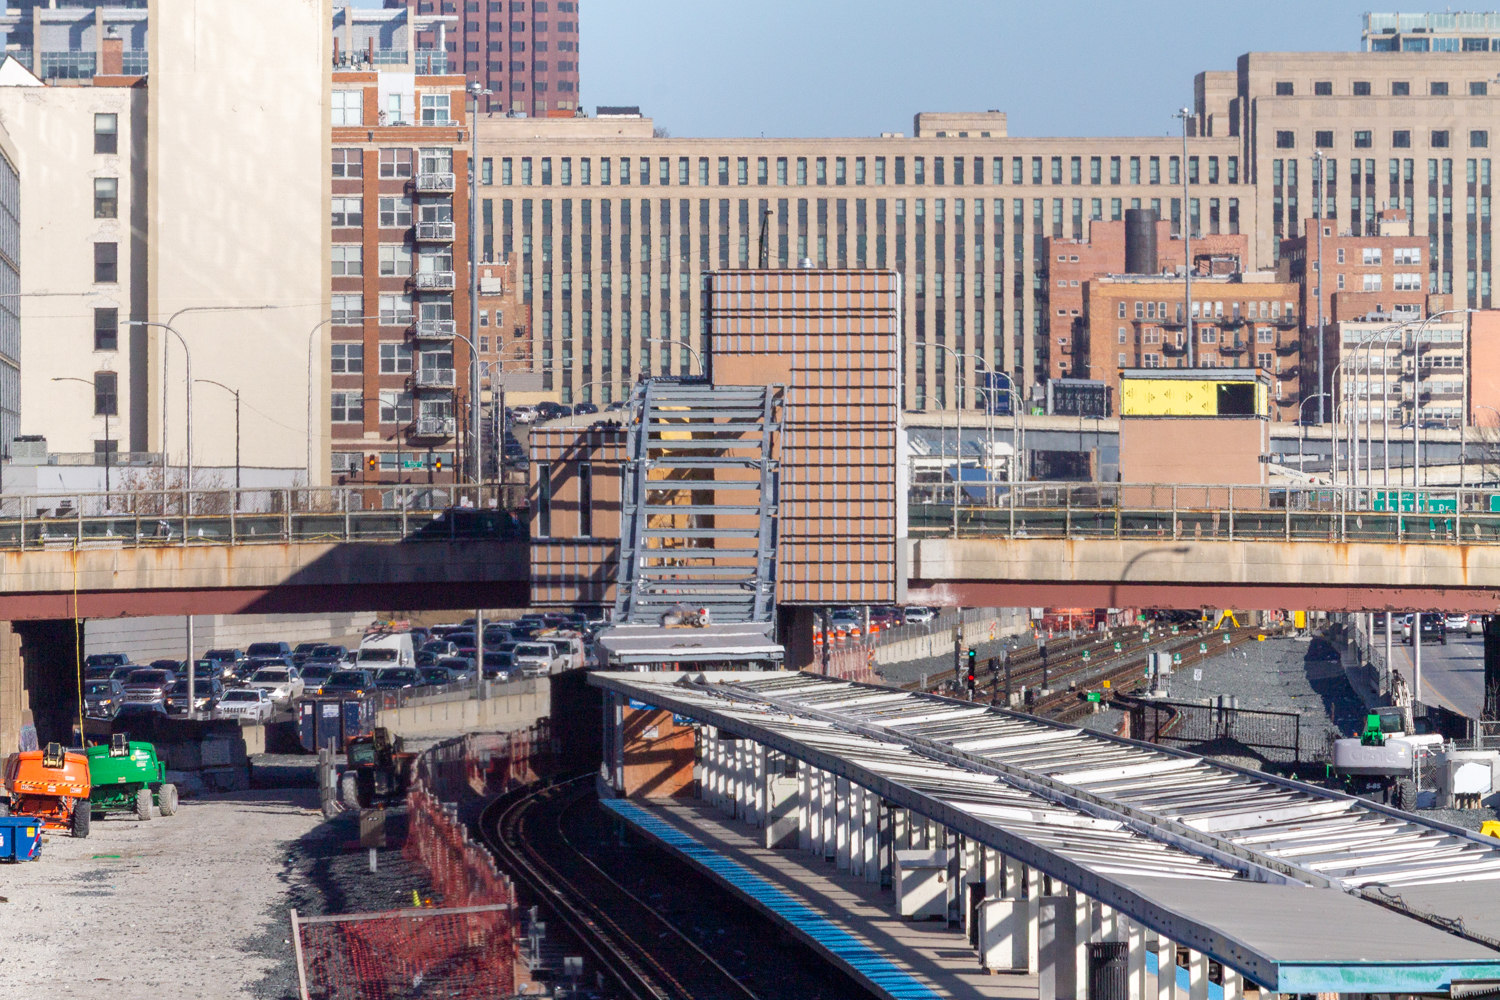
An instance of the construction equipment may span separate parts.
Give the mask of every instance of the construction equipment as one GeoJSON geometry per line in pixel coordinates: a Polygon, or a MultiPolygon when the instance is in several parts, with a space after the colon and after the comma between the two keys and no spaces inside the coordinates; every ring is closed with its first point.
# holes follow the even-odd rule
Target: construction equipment
{"type": "Polygon", "coordinates": [[[406,793],[416,752],[404,752],[401,737],[393,737],[385,727],[377,727],[369,734],[356,737],[347,744],[347,768],[340,778],[340,798],[351,809],[372,808],[376,803],[399,801],[406,793]]]}
{"type": "Polygon", "coordinates": [[[1442,744],[1441,735],[1408,732],[1405,711],[1400,708],[1383,708],[1368,714],[1360,737],[1335,740],[1332,769],[1351,794],[1378,798],[1387,803],[1406,809],[1414,809],[1416,786],[1413,779],[1417,755],[1425,748],[1442,744]]]}
{"type": "Polygon", "coordinates": [[[64,750],[59,743],[48,743],[44,749],[12,753],[7,759],[4,774],[5,801],[0,808],[5,813],[39,818],[44,829],[67,831],[77,838],[88,837],[91,813],[88,801],[91,791],[87,757],[83,753],[64,750]]]}
{"type": "Polygon", "coordinates": [[[159,760],[152,743],[128,741],[124,733],[116,733],[109,744],[88,747],[86,751],[92,788],[89,798],[94,813],[131,812],[141,821],[152,819],[152,805],[158,806],[163,817],[175,815],[178,803],[178,793],[175,785],[165,781],[165,765],[159,760]]]}

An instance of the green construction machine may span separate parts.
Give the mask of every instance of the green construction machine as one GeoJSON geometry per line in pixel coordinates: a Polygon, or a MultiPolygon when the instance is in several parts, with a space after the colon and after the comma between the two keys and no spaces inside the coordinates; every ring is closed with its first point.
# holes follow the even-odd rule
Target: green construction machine
{"type": "Polygon", "coordinates": [[[139,820],[149,820],[152,816],[152,806],[156,805],[163,817],[173,815],[177,809],[178,797],[176,786],[165,781],[165,765],[159,760],[152,743],[128,741],[125,734],[114,734],[109,745],[88,746],[87,753],[91,784],[90,803],[93,814],[134,813],[139,820]]]}

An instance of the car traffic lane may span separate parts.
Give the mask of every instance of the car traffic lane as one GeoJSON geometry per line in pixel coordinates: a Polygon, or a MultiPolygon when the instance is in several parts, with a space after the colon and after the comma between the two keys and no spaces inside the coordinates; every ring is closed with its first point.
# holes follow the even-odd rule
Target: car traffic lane
{"type": "MultiPolygon", "coordinates": [[[[1422,643],[1422,703],[1440,706],[1471,718],[1479,718],[1483,707],[1484,689],[1483,636],[1468,636],[1462,632],[1449,632],[1446,644],[1422,643]]],[[[1398,638],[1393,642],[1392,665],[1411,684],[1415,673],[1413,647],[1402,644],[1398,638]]],[[[1383,634],[1377,630],[1376,645],[1383,643],[1383,634]]]]}

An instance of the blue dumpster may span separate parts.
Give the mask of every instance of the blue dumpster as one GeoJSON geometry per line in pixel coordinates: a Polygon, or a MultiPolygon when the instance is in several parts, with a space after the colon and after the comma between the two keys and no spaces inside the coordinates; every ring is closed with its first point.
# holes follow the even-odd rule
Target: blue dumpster
{"type": "Polygon", "coordinates": [[[16,861],[35,860],[40,852],[42,829],[40,820],[35,817],[23,816],[0,816],[0,861],[16,861]]]}

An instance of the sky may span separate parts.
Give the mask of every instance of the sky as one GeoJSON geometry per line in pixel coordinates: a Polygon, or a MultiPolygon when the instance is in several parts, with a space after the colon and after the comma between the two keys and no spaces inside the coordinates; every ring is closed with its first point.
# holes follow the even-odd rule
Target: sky
{"type": "Polygon", "coordinates": [[[591,114],[595,105],[636,105],[675,137],[854,136],[911,131],[915,111],[1006,110],[1009,134],[1021,136],[1121,136],[1177,133],[1171,112],[1192,102],[1192,77],[1204,69],[1234,70],[1237,56],[1249,51],[1356,51],[1366,3],[1343,0],[1262,0],[1251,2],[1156,0],[761,0],[752,4],[696,0],[579,0],[581,96],[591,114]]]}

